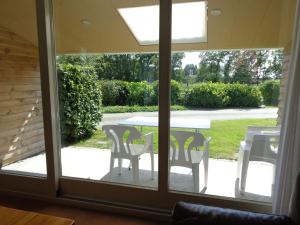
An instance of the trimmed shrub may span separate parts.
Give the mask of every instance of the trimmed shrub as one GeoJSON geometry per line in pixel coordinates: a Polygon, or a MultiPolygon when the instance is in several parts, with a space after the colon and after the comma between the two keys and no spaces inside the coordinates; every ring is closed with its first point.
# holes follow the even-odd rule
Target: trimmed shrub
{"type": "MultiPolygon", "coordinates": [[[[232,84],[218,83],[207,82],[209,83],[200,83],[194,84],[188,87],[183,87],[183,85],[177,81],[171,80],[171,105],[185,105],[189,107],[215,108],[234,107],[256,107],[260,106],[262,98],[260,90],[255,86],[236,83],[232,84]]],[[[101,86],[103,95],[102,100],[104,106],[113,106],[117,105],[124,106],[132,106],[137,105],[141,106],[158,105],[158,80],[149,85],[146,81],[140,82],[131,82],[113,80],[109,81],[101,81],[101,86]]]]}
{"type": "Polygon", "coordinates": [[[260,91],[257,86],[254,86],[237,83],[233,83],[235,84],[227,84],[226,90],[226,94],[229,98],[229,100],[227,104],[228,107],[257,107],[261,105],[262,101],[262,96],[260,91]]]}
{"type": "Polygon", "coordinates": [[[183,90],[182,84],[174,80],[171,80],[171,104],[178,104],[179,100],[181,96],[182,88],[183,90]]]}
{"type": "Polygon", "coordinates": [[[69,64],[65,65],[58,65],[59,69],[58,73],[59,81],[59,96],[61,111],[61,130],[63,139],[69,142],[76,141],[91,136],[96,129],[97,124],[101,121],[102,117],[101,108],[101,92],[97,77],[93,68],[88,67],[76,66],[69,64]]]}
{"type": "MultiPolygon", "coordinates": [[[[182,89],[183,89],[182,84],[174,80],[171,80],[171,104],[179,104],[181,103],[180,100],[182,96],[181,97],[182,89]]],[[[155,81],[152,83],[153,87],[153,94],[151,98],[152,100],[152,104],[157,105],[158,103],[158,81],[155,81]]]]}
{"type": "Polygon", "coordinates": [[[153,86],[149,84],[145,81],[141,81],[143,82],[129,82],[128,85],[128,90],[129,90],[127,102],[128,105],[141,105],[139,106],[151,105],[152,101],[151,97],[153,94],[153,86]]]}
{"type": "Polygon", "coordinates": [[[263,82],[259,87],[263,97],[263,101],[265,105],[268,105],[277,106],[279,102],[280,88],[280,81],[278,80],[270,80],[263,82]]]}
{"type": "Polygon", "coordinates": [[[219,108],[224,107],[227,105],[228,101],[228,96],[226,96],[226,86],[228,85],[221,83],[214,83],[208,82],[210,83],[205,83],[195,84],[191,86],[187,92],[186,101],[187,106],[195,107],[214,108],[219,108]]]}
{"type": "Polygon", "coordinates": [[[114,80],[102,80],[104,81],[100,81],[101,89],[103,97],[102,96],[102,101],[103,105],[107,106],[118,105],[127,105],[127,101],[129,93],[128,83],[124,81],[114,80]]]}
{"type": "Polygon", "coordinates": [[[197,108],[199,107],[208,108],[240,107],[257,107],[261,105],[262,96],[258,88],[254,86],[236,83],[235,84],[213,83],[202,83],[198,84],[194,84],[187,90],[185,98],[185,105],[197,108]]]}

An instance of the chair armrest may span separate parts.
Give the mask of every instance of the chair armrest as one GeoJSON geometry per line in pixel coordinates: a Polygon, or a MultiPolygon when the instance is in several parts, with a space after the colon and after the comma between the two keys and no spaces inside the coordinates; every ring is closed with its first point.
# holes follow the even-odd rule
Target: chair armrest
{"type": "Polygon", "coordinates": [[[153,136],[154,132],[150,132],[148,133],[147,133],[143,135],[146,141],[147,143],[147,141],[151,141],[152,140],[153,142],[153,136]]]}

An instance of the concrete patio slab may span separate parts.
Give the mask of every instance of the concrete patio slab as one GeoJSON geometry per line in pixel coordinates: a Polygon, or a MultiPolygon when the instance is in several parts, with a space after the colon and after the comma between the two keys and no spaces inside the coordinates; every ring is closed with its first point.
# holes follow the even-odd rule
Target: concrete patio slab
{"type": "MultiPolygon", "coordinates": [[[[208,184],[207,189],[203,189],[204,174],[203,165],[200,163],[200,192],[205,194],[259,201],[271,202],[271,189],[273,168],[270,164],[258,162],[250,162],[247,179],[246,188],[246,193],[241,195],[238,190],[238,182],[236,178],[237,162],[232,160],[215,159],[209,158],[209,165],[208,184]]],[[[118,172],[117,161],[115,163],[115,167],[111,173],[109,172],[110,162],[110,151],[94,148],[72,147],[66,147],[61,150],[62,168],[62,176],[96,180],[103,182],[108,182],[128,184],[133,185],[132,171],[129,168],[129,162],[124,160],[122,167],[121,176],[118,172]]],[[[46,174],[46,167],[45,154],[42,154],[11,164],[2,168],[2,170],[9,171],[18,171],[39,174],[46,174]]],[[[170,190],[185,192],[193,192],[193,179],[191,170],[186,168],[178,167],[172,167],[170,178],[170,190]]],[[[140,186],[156,189],[158,182],[157,178],[158,170],[158,155],[155,153],[155,175],[153,180],[151,176],[150,158],[149,154],[143,154],[140,159],[140,186]]]]}

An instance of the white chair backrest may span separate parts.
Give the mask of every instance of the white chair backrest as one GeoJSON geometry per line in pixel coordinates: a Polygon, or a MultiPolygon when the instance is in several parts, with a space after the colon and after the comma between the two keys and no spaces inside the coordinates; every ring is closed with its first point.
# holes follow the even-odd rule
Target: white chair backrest
{"type": "Polygon", "coordinates": [[[277,152],[279,140],[279,134],[274,134],[276,135],[270,134],[259,134],[253,136],[253,139],[251,147],[249,159],[253,161],[262,161],[271,163],[275,163],[275,161],[277,157],[277,152]]]}
{"type": "Polygon", "coordinates": [[[151,150],[153,147],[153,140],[154,136],[153,132],[151,132],[146,134],[145,135],[145,143],[144,148],[147,152],[147,150],[151,150]]]}
{"type": "Polygon", "coordinates": [[[248,144],[252,142],[253,140],[254,135],[261,134],[272,134],[276,135],[279,134],[280,130],[280,126],[248,126],[248,128],[245,136],[245,140],[248,144]]]}
{"type": "Polygon", "coordinates": [[[105,132],[108,138],[112,140],[113,144],[112,150],[116,156],[122,156],[120,157],[128,156],[132,155],[132,153],[130,145],[134,140],[139,139],[141,138],[141,134],[135,127],[120,125],[105,125],[101,127],[105,132]],[[128,137],[124,138],[126,133],[128,133],[128,137]]]}
{"type": "Polygon", "coordinates": [[[191,163],[192,161],[191,154],[191,150],[195,148],[200,147],[204,145],[205,138],[204,137],[201,133],[192,132],[188,131],[171,131],[171,136],[173,136],[177,143],[177,147],[176,145],[172,140],[170,143],[172,151],[173,150],[171,158],[172,161],[188,162],[191,163]],[[186,142],[190,139],[191,138],[192,138],[191,142],[189,144],[187,149],[185,149],[186,142]],[[187,150],[187,154],[185,154],[185,150],[187,150]],[[176,153],[178,150],[178,156],[176,153]]]}

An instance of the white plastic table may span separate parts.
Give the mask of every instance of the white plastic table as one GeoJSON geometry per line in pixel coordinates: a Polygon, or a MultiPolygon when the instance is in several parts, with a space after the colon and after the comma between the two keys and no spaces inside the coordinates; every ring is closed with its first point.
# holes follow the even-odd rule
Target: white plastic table
{"type": "MultiPolygon", "coordinates": [[[[170,119],[170,127],[173,128],[177,128],[196,129],[197,132],[200,129],[210,129],[211,125],[211,121],[208,119],[201,119],[181,118],[175,117],[170,119]]],[[[158,125],[158,117],[133,116],[135,117],[132,117],[119,122],[120,125],[143,126],[150,126],[157,127],[158,125]]]]}

